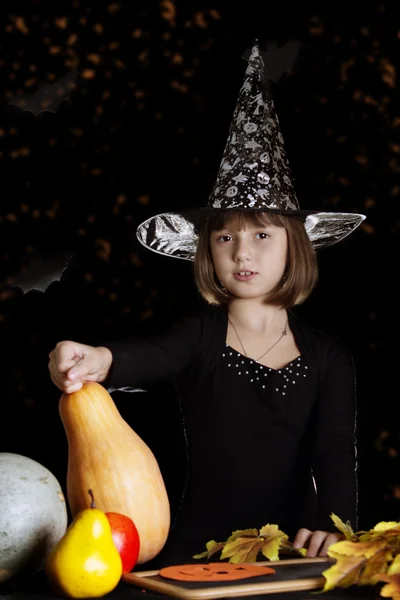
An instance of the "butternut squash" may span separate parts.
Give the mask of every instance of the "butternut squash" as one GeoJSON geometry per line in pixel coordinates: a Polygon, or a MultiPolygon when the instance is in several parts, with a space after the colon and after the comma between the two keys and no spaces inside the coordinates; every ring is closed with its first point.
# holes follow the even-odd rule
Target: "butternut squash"
{"type": "Polygon", "coordinates": [[[170,524],[170,506],[162,475],[155,457],[150,449],[121,416],[111,396],[103,386],[97,383],[85,383],[82,389],[74,393],[62,395],[59,404],[60,416],[66,433],[68,444],[67,497],[72,518],[80,511],[90,506],[90,497],[87,490],[92,489],[95,495],[97,508],[106,512],[117,512],[130,517],[136,525],[140,538],[140,551],[137,564],[141,564],[150,560],[160,552],[168,536],[170,524]]]}

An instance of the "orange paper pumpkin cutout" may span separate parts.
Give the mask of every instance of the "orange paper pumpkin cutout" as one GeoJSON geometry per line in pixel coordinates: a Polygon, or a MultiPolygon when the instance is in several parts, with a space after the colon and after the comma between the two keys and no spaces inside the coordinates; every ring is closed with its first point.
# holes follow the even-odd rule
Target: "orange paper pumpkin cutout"
{"type": "Polygon", "coordinates": [[[176,565],[163,568],[159,571],[159,575],[162,577],[179,581],[191,581],[196,582],[203,581],[230,581],[271,574],[275,574],[275,570],[269,567],[245,563],[234,564],[230,563],[206,563],[204,564],[196,564],[176,565]]]}

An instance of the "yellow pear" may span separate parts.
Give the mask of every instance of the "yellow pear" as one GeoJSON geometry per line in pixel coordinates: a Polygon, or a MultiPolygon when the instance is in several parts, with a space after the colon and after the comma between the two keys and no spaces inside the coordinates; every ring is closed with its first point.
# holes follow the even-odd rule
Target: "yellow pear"
{"type": "MultiPolygon", "coordinates": [[[[110,524],[104,512],[96,508],[93,500],[91,507],[83,510],[77,514],[64,535],[54,547],[49,555],[45,565],[45,572],[48,580],[54,591],[60,595],[72,598],[95,598],[103,596],[113,590],[119,582],[122,574],[122,563],[120,555],[113,541],[110,524]]],[[[93,498],[91,490],[89,492],[93,498]]]]}

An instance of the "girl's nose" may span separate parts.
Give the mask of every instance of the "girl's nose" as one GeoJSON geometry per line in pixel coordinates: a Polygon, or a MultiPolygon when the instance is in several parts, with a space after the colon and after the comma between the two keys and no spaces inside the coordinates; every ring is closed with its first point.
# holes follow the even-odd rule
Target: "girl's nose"
{"type": "Polygon", "coordinates": [[[250,259],[251,257],[251,252],[248,243],[245,242],[247,241],[242,240],[238,240],[235,245],[234,250],[234,255],[233,257],[235,262],[242,262],[250,259]]]}

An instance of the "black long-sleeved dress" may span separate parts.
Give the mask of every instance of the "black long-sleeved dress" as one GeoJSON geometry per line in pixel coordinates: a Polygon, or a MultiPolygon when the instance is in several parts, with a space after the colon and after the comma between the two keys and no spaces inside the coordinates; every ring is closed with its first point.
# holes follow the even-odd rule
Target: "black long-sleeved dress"
{"type": "Polygon", "coordinates": [[[357,528],[356,388],[353,361],[349,352],[335,337],[316,330],[289,314],[289,324],[300,352],[300,356],[280,370],[268,369],[226,345],[227,308],[208,307],[196,316],[184,319],[163,333],[152,338],[106,343],[113,354],[113,366],[105,384],[109,391],[127,386],[144,387],[152,381],[174,378],[183,414],[189,453],[189,477],[184,499],[176,524],[161,555],[161,564],[186,561],[205,549],[205,543],[212,539],[223,542],[233,530],[260,527],[268,523],[276,524],[292,538],[300,527],[337,531],[329,515],[333,512],[357,528]]]}

